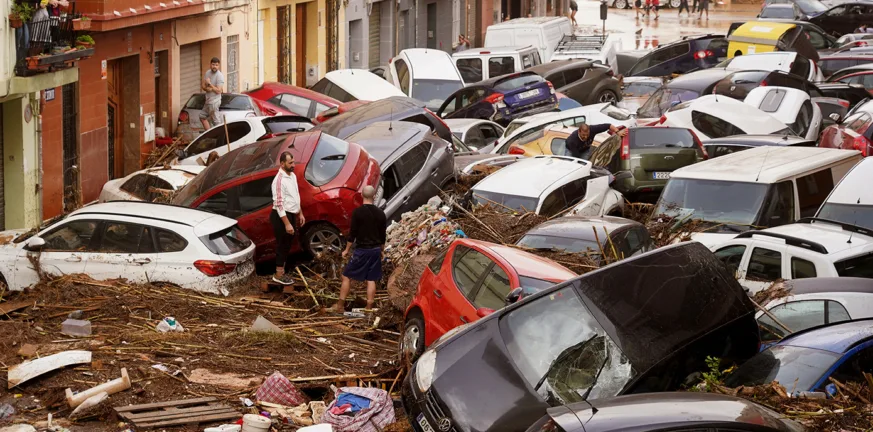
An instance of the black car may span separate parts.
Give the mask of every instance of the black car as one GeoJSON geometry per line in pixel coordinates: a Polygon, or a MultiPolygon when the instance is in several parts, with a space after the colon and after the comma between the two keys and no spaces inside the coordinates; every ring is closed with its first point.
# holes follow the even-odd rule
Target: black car
{"type": "MultiPolygon", "coordinates": [[[[839,47],[836,44],[837,38],[828,34],[826,31],[818,26],[807,21],[759,18],[758,21],[778,22],[792,24],[799,26],[807,37],[811,46],[817,51],[826,50],[831,50],[839,47]]],[[[746,22],[734,22],[729,26],[728,36],[737,28],[746,22]]]]}
{"type": "Polygon", "coordinates": [[[709,157],[714,158],[760,146],[793,146],[816,147],[816,141],[794,136],[784,135],[735,135],[733,136],[704,140],[703,145],[709,157]]]}
{"type": "Polygon", "coordinates": [[[516,242],[516,246],[537,250],[561,250],[573,253],[582,253],[589,252],[595,260],[600,260],[599,252],[605,248],[614,247],[617,256],[624,258],[634,256],[654,249],[654,243],[647,229],[641,223],[628,219],[611,216],[593,217],[565,216],[544,222],[531,229],[520,239],[516,242]]]}
{"type": "Polygon", "coordinates": [[[793,88],[807,92],[812,97],[825,97],[819,89],[805,78],[801,76],[781,71],[744,70],[735,72],[716,83],[713,89],[714,94],[722,95],[742,101],[747,97],[750,91],[758,87],[771,86],[793,88]]]}
{"type": "Polygon", "coordinates": [[[631,395],[587,401],[548,409],[547,414],[527,430],[527,432],[708,432],[800,432],[805,430],[802,426],[780,414],[745,399],[713,393],[685,392],[631,395]]]}
{"type": "Polygon", "coordinates": [[[724,36],[709,34],[708,35],[686,36],[676,42],[661,46],[639,59],[633,67],[628,71],[627,76],[669,76],[673,74],[684,74],[695,70],[711,68],[727,58],[728,41],[724,36]]]}
{"type": "Polygon", "coordinates": [[[436,114],[443,118],[474,118],[490,120],[505,126],[515,119],[540,113],[558,110],[558,102],[553,85],[534,72],[523,71],[493,78],[470,85],[456,91],[447,98],[436,114]]]}
{"type": "Polygon", "coordinates": [[[790,19],[792,20],[805,18],[803,14],[798,7],[793,4],[772,4],[764,6],[758,16],[759,18],[782,19],[790,19]]]}
{"type": "Polygon", "coordinates": [[[818,0],[767,0],[764,4],[763,8],[773,5],[791,5],[797,9],[800,13],[800,17],[796,19],[806,20],[819,15],[827,11],[828,6],[818,0]]]}
{"type": "Polygon", "coordinates": [[[828,33],[835,36],[841,36],[845,34],[852,33],[863,24],[869,24],[873,23],[873,3],[866,1],[857,1],[857,0],[837,5],[818,15],[809,19],[809,22],[817,25],[823,29],[828,33]]]}
{"type": "Polygon", "coordinates": [[[380,121],[404,121],[423,124],[431,128],[439,137],[448,142],[452,142],[452,136],[451,131],[447,125],[426,107],[424,103],[404,96],[393,96],[388,98],[368,103],[335,116],[316,126],[312,130],[320,130],[332,136],[344,139],[371,124],[380,121]]]}
{"type": "Polygon", "coordinates": [[[556,91],[584,105],[606,102],[613,102],[621,100],[622,96],[620,82],[614,75],[612,69],[607,66],[587,60],[565,60],[546,63],[525,69],[539,75],[547,81],[551,82],[556,91]]]}
{"type": "Polygon", "coordinates": [[[844,52],[821,56],[817,66],[821,68],[822,73],[826,79],[838,71],[855,66],[873,63],[873,55],[865,54],[853,54],[844,52]]]}
{"type": "Polygon", "coordinates": [[[714,86],[721,80],[735,72],[728,71],[723,68],[711,68],[680,76],[668,82],[650,96],[647,100],[637,111],[637,117],[641,119],[658,119],[670,108],[676,104],[696,99],[704,94],[711,94],[714,86]]]}
{"type": "Polygon", "coordinates": [[[702,243],[686,242],[632,257],[539,292],[442,337],[423,353],[402,384],[402,399],[405,411],[417,431],[522,432],[544,415],[549,407],[627,394],[677,390],[696,371],[705,370],[704,358],[711,355],[729,362],[746,360],[758,352],[759,338],[754,306],[730,271],[702,243]]]}

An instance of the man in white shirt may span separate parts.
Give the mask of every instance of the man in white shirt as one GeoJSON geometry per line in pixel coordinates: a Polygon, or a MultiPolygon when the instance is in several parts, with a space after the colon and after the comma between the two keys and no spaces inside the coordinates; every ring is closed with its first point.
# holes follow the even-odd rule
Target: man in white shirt
{"type": "Polygon", "coordinates": [[[296,228],[304,225],[305,220],[301,212],[299,194],[296,177],[294,173],[295,160],[292,154],[288,152],[283,152],[280,157],[280,168],[272,183],[273,209],[270,216],[270,220],[276,239],[276,272],[272,278],[274,282],[284,285],[291,285],[294,281],[285,271],[286,259],[293,243],[296,228]]]}

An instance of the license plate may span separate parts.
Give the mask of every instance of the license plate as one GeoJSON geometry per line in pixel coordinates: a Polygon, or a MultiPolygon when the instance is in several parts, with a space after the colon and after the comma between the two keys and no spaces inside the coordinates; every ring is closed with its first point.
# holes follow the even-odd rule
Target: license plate
{"type": "Polygon", "coordinates": [[[668,172],[653,172],[653,179],[669,179],[670,177],[670,173],[668,172]]]}
{"type": "Polygon", "coordinates": [[[435,432],[433,428],[430,426],[423,413],[422,413],[418,415],[417,420],[418,424],[420,425],[424,432],[435,432]]]}
{"type": "Polygon", "coordinates": [[[539,95],[539,89],[535,89],[519,94],[518,97],[520,99],[525,99],[539,95]]]}

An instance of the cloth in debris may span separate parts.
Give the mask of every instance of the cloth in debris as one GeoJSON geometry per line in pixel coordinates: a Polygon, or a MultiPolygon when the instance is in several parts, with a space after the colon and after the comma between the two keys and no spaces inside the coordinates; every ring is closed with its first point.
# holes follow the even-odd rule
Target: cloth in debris
{"type": "Polygon", "coordinates": [[[392,399],[385,390],[374,388],[350,387],[339,388],[338,396],[330,405],[322,417],[320,422],[332,425],[335,432],[379,432],[388,425],[396,421],[392,399]],[[346,404],[352,405],[351,399],[347,396],[340,400],[343,395],[354,395],[370,401],[368,406],[357,411],[355,415],[335,414],[331,411],[334,407],[346,404]]]}
{"type": "Polygon", "coordinates": [[[297,406],[304,403],[308,403],[306,396],[299,391],[286,377],[279,372],[275,372],[266,379],[256,392],[256,396],[259,401],[277,404],[287,406],[297,406]]]}
{"type": "Polygon", "coordinates": [[[337,415],[352,414],[352,405],[350,404],[346,404],[339,406],[335,406],[329,410],[332,414],[337,415]]]}
{"type": "Polygon", "coordinates": [[[365,397],[361,396],[351,393],[341,393],[337,398],[337,405],[344,405],[349,404],[351,407],[351,412],[356,412],[369,407],[371,403],[371,400],[365,397]]]}
{"type": "Polygon", "coordinates": [[[382,272],[381,257],[382,253],[381,246],[369,249],[355,249],[350,260],[343,271],[343,276],[358,281],[380,281],[382,277],[382,272]]]}

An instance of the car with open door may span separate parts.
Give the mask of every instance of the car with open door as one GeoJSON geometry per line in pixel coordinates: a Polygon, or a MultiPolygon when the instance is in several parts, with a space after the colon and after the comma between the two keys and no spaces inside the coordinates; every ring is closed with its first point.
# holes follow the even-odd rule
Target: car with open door
{"type": "Polygon", "coordinates": [[[498,139],[504,134],[504,128],[496,123],[487,120],[477,119],[448,119],[443,122],[450,128],[453,135],[473,150],[482,153],[490,153],[498,139]]]}

